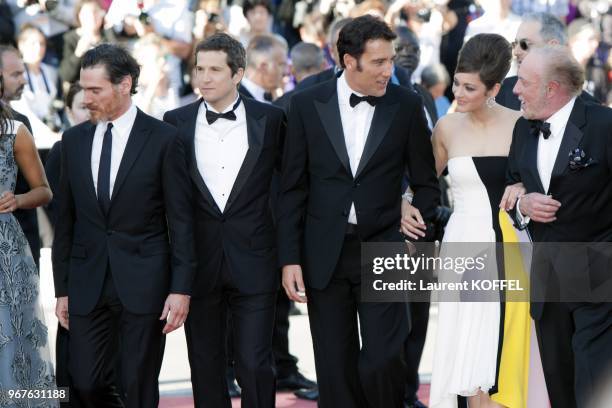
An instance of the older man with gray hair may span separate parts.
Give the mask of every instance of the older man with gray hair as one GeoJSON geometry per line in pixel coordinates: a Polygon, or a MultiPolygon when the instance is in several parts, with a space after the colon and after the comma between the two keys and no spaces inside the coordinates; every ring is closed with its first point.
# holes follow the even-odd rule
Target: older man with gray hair
{"type": "MultiPolygon", "coordinates": [[[[516,35],[516,39],[512,44],[516,61],[519,67],[523,60],[534,47],[561,45],[567,47],[568,39],[567,32],[565,24],[552,14],[541,12],[536,12],[524,15],[516,35]]],[[[520,110],[520,104],[519,100],[513,91],[518,79],[517,75],[505,79],[500,90],[495,99],[497,103],[508,108],[516,110],[520,110]]],[[[586,92],[584,92],[579,96],[590,103],[599,103],[595,98],[586,92]]]]}
{"type": "MultiPolygon", "coordinates": [[[[563,46],[535,47],[523,58],[514,90],[520,100],[523,116],[516,123],[509,155],[507,181],[509,185],[500,204],[501,208],[511,208],[516,201],[516,220],[518,227],[528,229],[535,245],[531,272],[532,314],[535,324],[549,397],[553,408],[584,407],[603,381],[612,361],[612,303],[594,303],[593,294],[609,283],[610,247],[606,246],[603,251],[594,251],[584,243],[612,243],[612,109],[599,105],[586,103],[579,95],[584,81],[584,70],[563,46]],[[522,185],[527,192],[523,195],[519,194],[517,186],[522,185]],[[555,244],[551,251],[541,247],[555,244]]],[[[607,294],[600,302],[610,301],[607,294]]]]}

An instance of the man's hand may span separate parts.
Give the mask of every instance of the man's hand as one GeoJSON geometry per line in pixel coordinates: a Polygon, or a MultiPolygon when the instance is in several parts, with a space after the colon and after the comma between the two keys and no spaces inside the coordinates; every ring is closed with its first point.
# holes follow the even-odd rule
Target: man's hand
{"type": "Polygon", "coordinates": [[[56,300],[55,314],[58,319],[61,326],[67,330],[69,330],[69,324],[68,301],[68,295],[63,297],[58,297],[56,300]]]}
{"type": "Polygon", "coordinates": [[[166,323],[163,329],[163,334],[167,334],[175,330],[184,324],[189,310],[190,296],[181,294],[171,294],[167,297],[160,320],[164,320],[167,319],[166,323]]]}
{"type": "Polygon", "coordinates": [[[527,192],[523,184],[519,182],[519,183],[514,184],[506,187],[503,196],[499,205],[499,208],[504,210],[509,211],[513,209],[519,197],[523,196],[527,192]]]}
{"type": "Polygon", "coordinates": [[[401,223],[401,232],[412,239],[417,240],[421,237],[425,237],[426,225],[418,209],[410,204],[407,200],[402,199],[401,214],[402,214],[401,223]]]}
{"type": "Polygon", "coordinates": [[[556,212],[562,204],[558,201],[554,200],[552,196],[548,196],[540,193],[530,193],[521,197],[520,206],[520,212],[525,216],[529,216],[534,222],[548,223],[556,220],[556,212]]]}
{"type": "Polygon", "coordinates": [[[303,282],[303,277],[301,265],[285,265],[282,270],[282,284],[289,299],[299,303],[307,303],[307,298],[305,292],[305,286],[303,282]]]}

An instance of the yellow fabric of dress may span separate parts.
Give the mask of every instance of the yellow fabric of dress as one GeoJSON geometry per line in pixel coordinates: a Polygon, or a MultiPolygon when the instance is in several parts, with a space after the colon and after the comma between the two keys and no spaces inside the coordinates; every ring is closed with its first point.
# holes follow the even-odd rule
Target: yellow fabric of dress
{"type": "MultiPolygon", "coordinates": [[[[503,304],[505,312],[504,321],[504,331],[498,380],[498,392],[491,396],[492,400],[508,408],[527,408],[529,373],[531,321],[528,301],[513,301],[512,295],[508,295],[508,301],[503,304]]],[[[524,266],[523,258],[518,243],[522,242],[517,231],[513,226],[507,213],[500,210],[499,221],[502,232],[504,244],[504,264],[506,279],[518,279],[521,283],[521,287],[527,288],[527,272],[524,266]]],[[[528,300],[523,292],[520,297],[514,299],[528,300]]]]}

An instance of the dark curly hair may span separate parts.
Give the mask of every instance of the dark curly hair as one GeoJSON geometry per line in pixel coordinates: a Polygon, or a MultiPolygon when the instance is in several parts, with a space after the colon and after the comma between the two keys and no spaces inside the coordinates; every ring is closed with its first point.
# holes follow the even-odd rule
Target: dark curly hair
{"type": "Polygon", "coordinates": [[[105,66],[110,82],[114,84],[119,84],[128,74],[132,79],[132,85],[130,91],[132,95],[137,92],[138,80],[140,73],[140,66],[131,54],[124,48],[114,44],[104,43],[86,52],[83,56],[81,62],[81,69],[90,68],[99,65],[105,66]]]}
{"type": "Polygon", "coordinates": [[[495,84],[501,83],[507,74],[511,66],[512,52],[511,45],[502,35],[486,33],[488,34],[478,34],[467,41],[461,49],[459,53],[457,65],[455,73],[477,73],[480,79],[489,91],[495,84]]]}
{"type": "Polygon", "coordinates": [[[390,42],[394,40],[397,36],[389,27],[386,23],[379,19],[370,15],[364,15],[354,19],[344,26],[340,31],[337,43],[337,47],[340,65],[345,69],[344,58],[345,53],[359,60],[365,51],[366,42],[370,40],[375,40],[382,39],[390,42]]]}

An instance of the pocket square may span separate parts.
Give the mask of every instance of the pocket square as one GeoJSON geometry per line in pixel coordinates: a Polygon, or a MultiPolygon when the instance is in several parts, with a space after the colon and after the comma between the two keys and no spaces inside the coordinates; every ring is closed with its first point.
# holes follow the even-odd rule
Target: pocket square
{"type": "Polygon", "coordinates": [[[582,148],[577,148],[570,151],[569,154],[569,159],[568,166],[570,170],[575,171],[583,169],[596,164],[596,160],[592,158],[587,156],[586,152],[582,148]]]}

